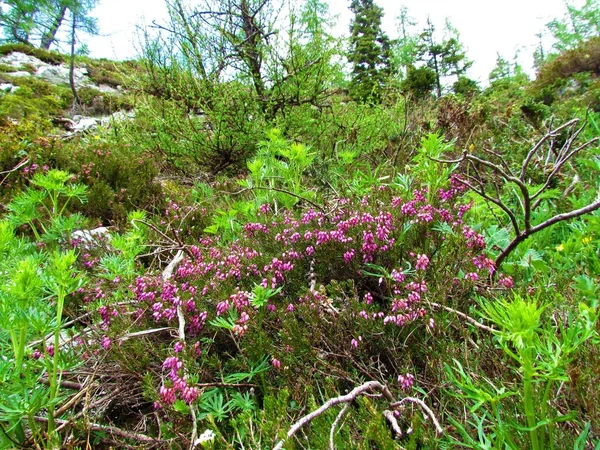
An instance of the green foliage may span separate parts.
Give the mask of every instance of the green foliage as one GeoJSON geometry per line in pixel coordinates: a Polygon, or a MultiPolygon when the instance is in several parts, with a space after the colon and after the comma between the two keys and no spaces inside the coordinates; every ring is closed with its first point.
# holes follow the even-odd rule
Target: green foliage
{"type": "Polygon", "coordinates": [[[482,444],[496,448],[520,448],[524,445],[533,449],[564,447],[563,438],[557,436],[557,423],[574,420],[574,413],[557,413],[548,403],[557,401],[557,384],[568,382],[567,367],[587,340],[596,338],[597,313],[595,308],[580,302],[577,313],[567,315],[564,322],[555,324],[542,318],[547,305],[539,305],[536,299],[515,296],[512,300],[481,300],[480,305],[483,316],[497,327],[495,333],[504,354],[514,360],[516,366],[513,370],[520,375],[521,381],[517,389],[509,390],[503,386],[499,387],[487,379],[485,383],[477,383],[457,360],[454,367],[447,366],[446,370],[452,382],[460,391],[460,396],[464,398],[474,421],[469,424],[477,429],[477,439],[473,438],[467,427],[453,420],[453,425],[457,426],[464,440],[453,442],[471,448],[479,448],[482,444]],[[525,417],[525,424],[516,420],[517,414],[525,417]],[[508,397],[516,399],[517,405],[507,402],[508,397]]]}
{"type": "Polygon", "coordinates": [[[418,99],[424,99],[431,95],[436,87],[436,75],[435,71],[426,66],[417,68],[413,66],[409,66],[407,70],[407,75],[405,79],[402,83],[402,88],[413,95],[418,99]]]}
{"type": "MultiPolygon", "coordinates": [[[[467,60],[463,47],[459,40],[459,33],[448,21],[446,24],[446,29],[448,37],[439,43],[435,36],[435,28],[432,22],[428,18],[427,26],[420,36],[420,41],[417,48],[417,59],[425,63],[427,67],[435,73],[435,85],[438,99],[442,96],[442,82],[445,77],[452,76],[460,77],[465,73],[472,64],[472,62],[467,60]]],[[[424,79],[424,75],[420,75],[420,79],[424,79]]]]}
{"type": "Polygon", "coordinates": [[[589,38],[597,37],[600,33],[600,3],[596,0],[587,0],[579,9],[570,1],[565,1],[567,9],[567,14],[565,18],[553,20],[546,25],[555,40],[554,48],[560,52],[572,49],[580,45],[589,38]]]}
{"type": "Polygon", "coordinates": [[[37,120],[48,120],[53,116],[58,115],[69,106],[72,99],[72,95],[67,88],[56,86],[33,77],[10,77],[8,73],[6,77],[20,88],[11,93],[4,93],[0,94],[0,117],[3,122],[8,118],[20,120],[24,119],[37,120]]]}
{"type": "Polygon", "coordinates": [[[350,84],[350,95],[355,99],[362,102],[371,101],[375,103],[380,102],[382,90],[392,72],[391,63],[391,42],[381,28],[381,23],[384,9],[374,4],[373,0],[352,0],[350,9],[354,15],[350,28],[350,47],[348,59],[352,66],[352,78],[350,84]]]}
{"type": "MultiPolygon", "coordinates": [[[[568,88],[568,80],[570,79],[576,83],[580,83],[575,77],[577,74],[584,73],[594,76],[600,75],[600,37],[594,37],[580,43],[575,47],[562,53],[558,56],[542,66],[534,83],[532,89],[540,95],[542,90],[549,88],[568,88]]],[[[592,105],[598,105],[596,100],[592,105]]]]}

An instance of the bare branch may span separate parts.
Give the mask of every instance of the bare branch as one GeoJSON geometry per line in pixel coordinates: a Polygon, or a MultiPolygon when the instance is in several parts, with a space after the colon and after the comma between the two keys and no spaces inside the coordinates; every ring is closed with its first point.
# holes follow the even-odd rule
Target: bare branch
{"type": "Polygon", "coordinates": [[[390,424],[397,437],[401,437],[403,434],[401,429],[395,417],[393,412],[389,410],[383,410],[383,415],[390,424]]]}
{"type": "Polygon", "coordinates": [[[543,137],[538,142],[528,153],[522,165],[519,179],[523,182],[525,181],[525,177],[528,166],[532,158],[542,145],[549,139],[554,137],[561,131],[579,122],[579,119],[574,119],[570,121],[555,129],[550,131],[543,137]]]}
{"type": "MultiPolygon", "coordinates": [[[[390,404],[390,408],[396,408],[403,405],[406,401],[419,405],[423,410],[432,420],[436,429],[439,434],[443,433],[443,429],[440,426],[431,409],[422,401],[415,398],[407,397],[397,402],[387,387],[387,386],[377,381],[369,381],[357,387],[347,394],[330,399],[324,403],[321,407],[299,419],[289,430],[287,434],[287,440],[295,435],[302,427],[321,415],[333,406],[344,403],[347,404],[353,402],[361,395],[367,395],[374,390],[379,391],[390,404]]],[[[401,431],[398,425],[390,411],[385,411],[384,415],[391,425],[397,435],[402,435],[401,431]]],[[[337,423],[341,419],[342,413],[339,413],[332,427],[332,431],[330,435],[330,449],[334,443],[332,442],[333,432],[337,423]]],[[[283,450],[284,440],[280,440],[272,450],[283,450]]]]}
{"type": "Polygon", "coordinates": [[[335,450],[334,438],[336,429],[338,424],[347,410],[349,406],[348,402],[340,411],[338,415],[332,425],[330,431],[330,450],[335,450]]]}
{"type": "Polygon", "coordinates": [[[443,309],[456,315],[464,319],[473,325],[479,328],[493,333],[499,330],[497,330],[491,327],[484,325],[480,323],[475,319],[462,312],[434,302],[430,302],[429,305],[433,306],[434,308],[443,309]]]}
{"type": "Polygon", "coordinates": [[[392,404],[391,407],[397,407],[401,405],[406,402],[414,403],[418,405],[426,412],[433,422],[435,427],[438,434],[443,434],[443,429],[442,429],[433,412],[423,401],[417,398],[410,397],[406,397],[398,402],[392,404]]]}

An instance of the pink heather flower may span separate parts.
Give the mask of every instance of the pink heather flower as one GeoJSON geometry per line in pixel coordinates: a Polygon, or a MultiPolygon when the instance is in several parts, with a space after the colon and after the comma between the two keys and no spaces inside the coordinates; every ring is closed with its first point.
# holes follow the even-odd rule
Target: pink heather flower
{"type": "Polygon", "coordinates": [[[406,375],[402,375],[402,374],[398,376],[398,381],[402,389],[406,391],[412,387],[414,383],[414,376],[411,374],[407,373],[406,375]]]}
{"type": "Polygon", "coordinates": [[[504,274],[501,274],[498,281],[498,285],[504,288],[509,289],[513,288],[514,284],[513,278],[511,276],[505,277],[504,274]]]}
{"type": "Polygon", "coordinates": [[[101,342],[102,347],[106,350],[110,350],[109,349],[111,345],[111,340],[108,336],[104,336],[101,342]]]}
{"type": "Polygon", "coordinates": [[[470,272],[465,275],[465,279],[475,282],[474,281],[478,280],[478,274],[474,272],[470,272]]]}
{"type": "Polygon", "coordinates": [[[314,248],[312,246],[308,246],[306,249],[306,253],[308,256],[312,256],[314,253],[314,248]]]}
{"type": "Polygon", "coordinates": [[[174,352],[177,353],[181,352],[183,350],[184,346],[182,342],[181,341],[177,341],[174,345],[174,352]]]}
{"type": "Polygon", "coordinates": [[[198,388],[194,387],[187,386],[181,390],[181,396],[184,401],[188,404],[189,404],[196,400],[198,396],[198,388]]]}
{"type": "Polygon", "coordinates": [[[274,369],[279,370],[281,366],[281,364],[279,360],[275,358],[273,358],[272,361],[272,365],[274,369]]]}
{"type": "Polygon", "coordinates": [[[350,263],[353,258],[355,254],[355,250],[353,249],[350,250],[344,253],[344,260],[346,263],[350,263]]]}
{"type": "Polygon", "coordinates": [[[400,283],[404,282],[405,278],[404,272],[393,269],[391,273],[391,278],[395,281],[399,283],[400,283]]]}
{"type": "Polygon", "coordinates": [[[159,394],[163,403],[167,404],[168,405],[172,405],[175,401],[176,400],[175,389],[173,388],[167,388],[165,385],[161,386],[159,390],[159,394]]]}
{"type": "Polygon", "coordinates": [[[423,254],[418,254],[420,255],[417,255],[416,269],[425,271],[430,261],[428,257],[427,256],[423,254]]]}
{"type": "Polygon", "coordinates": [[[435,326],[435,322],[433,318],[430,318],[429,320],[428,327],[433,330],[435,326]]]}
{"type": "Polygon", "coordinates": [[[177,357],[173,356],[174,357],[168,357],[163,363],[163,368],[176,372],[182,368],[183,364],[177,357]]]}
{"type": "Polygon", "coordinates": [[[42,357],[42,353],[37,349],[35,349],[32,353],[32,358],[36,360],[40,359],[42,357]]]}
{"type": "Polygon", "coordinates": [[[198,357],[201,356],[202,352],[201,345],[199,341],[194,344],[194,352],[198,357]]]}
{"type": "Polygon", "coordinates": [[[364,297],[366,304],[371,305],[373,301],[373,297],[371,293],[369,292],[367,292],[364,297]]]}
{"type": "Polygon", "coordinates": [[[271,205],[268,203],[264,203],[266,204],[262,204],[259,208],[259,213],[261,213],[257,215],[263,214],[266,214],[270,212],[271,210],[271,205]]]}
{"type": "Polygon", "coordinates": [[[290,303],[290,305],[289,303],[286,309],[286,311],[290,313],[294,311],[295,309],[294,305],[290,303]]]}
{"type": "Polygon", "coordinates": [[[51,344],[46,347],[48,348],[46,348],[49,355],[49,356],[53,357],[54,355],[54,345],[51,344]]]}
{"type": "Polygon", "coordinates": [[[362,336],[360,336],[359,335],[358,340],[354,339],[352,339],[350,345],[354,348],[358,348],[359,342],[363,341],[362,340],[362,336]]]}

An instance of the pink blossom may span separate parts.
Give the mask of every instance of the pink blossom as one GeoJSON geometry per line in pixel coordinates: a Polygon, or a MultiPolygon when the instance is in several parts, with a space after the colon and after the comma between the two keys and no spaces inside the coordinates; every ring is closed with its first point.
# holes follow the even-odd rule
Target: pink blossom
{"type": "Polygon", "coordinates": [[[473,272],[472,272],[465,274],[465,279],[469,280],[474,282],[474,281],[478,280],[479,277],[477,273],[473,272]]]}
{"type": "Polygon", "coordinates": [[[102,347],[106,350],[110,350],[109,349],[111,345],[111,340],[108,336],[104,336],[101,342],[102,347]]]}
{"type": "Polygon", "coordinates": [[[272,364],[273,368],[279,370],[281,366],[281,364],[279,360],[275,358],[272,359],[272,364]]]}
{"type": "Polygon", "coordinates": [[[498,285],[506,289],[510,289],[514,287],[514,282],[512,277],[510,276],[504,276],[504,274],[501,274],[498,280],[498,285]]]}
{"type": "Polygon", "coordinates": [[[398,376],[398,382],[403,390],[405,390],[405,391],[409,389],[413,386],[414,382],[414,377],[412,374],[406,373],[408,374],[402,375],[402,374],[398,376]]]}
{"type": "Polygon", "coordinates": [[[430,261],[428,257],[424,254],[420,254],[418,255],[417,256],[416,269],[425,271],[430,261]]]}

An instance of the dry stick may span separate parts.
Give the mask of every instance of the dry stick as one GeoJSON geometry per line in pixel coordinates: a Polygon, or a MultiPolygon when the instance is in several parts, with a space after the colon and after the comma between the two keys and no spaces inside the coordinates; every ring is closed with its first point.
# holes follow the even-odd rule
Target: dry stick
{"type": "MultiPolygon", "coordinates": [[[[184,258],[182,249],[178,251],[173,259],[163,271],[162,276],[163,282],[165,282],[172,277],[173,272],[177,266],[184,258]]],[[[177,308],[177,313],[179,322],[179,326],[178,331],[179,338],[183,343],[185,340],[185,320],[181,306],[180,304],[177,308]]]]}
{"type": "Polygon", "coordinates": [[[347,402],[339,413],[332,425],[330,431],[330,450],[335,450],[334,438],[336,429],[338,424],[347,410],[349,406],[347,402]]]}
{"type": "MultiPolygon", "coordinates": [[[[357,387],[347,394],[330,399],[316,410],[303,417],[294,424],[289,430],[286,436],[286,440],[290,438],[299,431],[302,427],[321,415],[330,408],[341,403],[350,403],[356,399],[359,395],[367,394],[372,390],[377,390],[381,392],[385,398],[389,401],[392,408],[402,405],[404,401],[409,401],[418,404],[432,419],[438,433],[444,433],[433,413],[422,401],[417,399],[408,397],[400,401],[396,401],[387,386],[377,381],[369,381],[357,387]]],[[[272,450],[282,450],[285,440],[280,440],[272,450]]]]}
{"type": "Polygon", "coordinates": [[[55,411],[55,417],[59,417],[63,414],[80,399],[83,395],[87,393],[87,390],[93,385],[90,382],[91,376],[88,376],[83,384],[79,386],[79,392],[76,394],[67,402],[55,411]]]}
{"type": "Polygon", "coordinates": [[[550,131],[543,137],[538,142],[529,152],[523,162],[519,178],[523,182],[525,181],[525,177],[528,166],[532,158],[539,149],[549,138],[554,137],[561,131],[566,128],[570,127],[575,124],[579,122],[579,119],[574,119],[570,121],[555,129],[550,131]]]}
{"type": "MultiPolygon", "coordinates": [[[[182,250],[178,250],[175,256],[162,273],[162,280],[165,282],[171,278],[175,269],[181,262],[184,258],[184,254],[182,250]]],[[[178,327],[178,336],[181,343],[185,343],[186,338],[185,333],[185,325],[186,323],[181,304],[177,305],[178,327]]],[[[191,406],[192,424],[192,431],[190,439],[190,450],[192,450],[195,446],[195,442],[197,435],[197,423],[195,410],[193,405],[191,406]]]]}
{"type": "Polygon", "coordinates": [[[389,410],[383,410],[383,415],[387,420],[390,424],[394,432],[396,433],[397,437],[402,437],[403,433],[395,417],[393,412],[389,410]]]}
{"type": "Polygon", "coordinates": [[[466,320],[473,325],[479,328],[493,333],[499,331],[491,327],[484,325],[480,323],[475,319],[471,317],[466,314],[459,311],[437,303],[429,302],[429,305],[438,308],[443,309],[449,312],[451,312],[466,320]]]}
{"type": "Polygon", "coordinates": [[[119,342],[123,342],[134,337],[142,336],[156,333],[168,330],[174,330],[174,328],[172,327],[163,327],[159,328],[147,330],[144,330],[127,334],[122,336],[118,339],[119,342]]]}
{"type": "Polygon", "coordinates": [[[0,172],[0,175],[6,175],[0,182],[1,186],[11,173],[16,171],[25,165],[29,162],[29,158],[27,157],[22,160],[12,169],[5,171],[0,172]]]}
{"type": "Polygon", "coordinates": [[[566,213],[562,213],[555,216],[536,226],[530,228],[514,238],[510,243],[497,257],[495,261],[496,267],[500,267],[505,258],[522,242],[532,235],[556,223],[578,217],[596,210],[600,208],[600,199],[593,203],[577,210],[566,213]]]}
{"type": "Polygon", "coordinates": [[[425,411],[426,411],[429,416],[432,420],[438,434],[442,434],[443,431],[432,410],[421,400],[417,398],[410,397],[406,397],[401,400],[397,402],[390,405],[393,408],[400,406],[405,402],[409,402],[414,403],[418,405],[425,411]]]}
{"type": "MultiPolygon", "coordinates": [[[[149,437],[145,435],[120,429],[115,427],[102,425],[94,423],[89,423],[88,425],[90,430],[105,432],[113,435],[146,443],[168,443],[168,440],[161,440],[149,437]]],[[[43,423],[48,423],[48,418],[35,416],[33,420],[43,423]]],[[[70,424],[70,421],[67,420],[55,419],[55,422],[60,425],[70,424]]]]}

